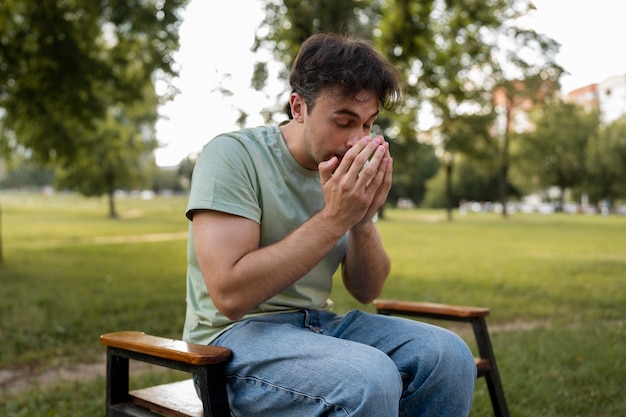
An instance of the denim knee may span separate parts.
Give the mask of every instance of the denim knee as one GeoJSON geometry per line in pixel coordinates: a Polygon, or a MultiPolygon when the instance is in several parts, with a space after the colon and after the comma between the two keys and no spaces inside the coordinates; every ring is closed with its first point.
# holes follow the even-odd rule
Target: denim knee
{"type": "Polygon", "coordinates": [[[397,417],[399,412],[399,406],[403,388],[401,376],[394,362],[385,354],[377,350],[366,347],[368,354],[361,356],[361,362],[358,368],[350,366],[348,370],[336,367],[335,372],[340,373],[345,372],[345,377],[341,387],[338,387],[338,402],[351,405],[344,408],[350,412],[348,416],[359,416],[368,417],[373,416],[388,417],[397,417]]]}
{"type": "Polygon", "coordinates": [[[473,358],[473,354],[463,339],[454,333],[442,329],[433,340],[431,346],[429,363],[431,367],[431,372],[444,384],[448,383],[453,385],[457,385],[462,382],[473,381],[476,377],[476,366],[473,358]]]}
{"type": "Polygon", "coordinates": [[[456,376],[453,380],[464,381],[471,381],[476,379],[477,375],[477,370],[473,355],[471,351],[464,340],[456,334],[445,331],[443,338],[443,347],[441,355],[441,361],[444,361],[446,365],[444,369],[446,372],[450,372],[456,376]]]}
{"type": "MultiPolygon", "coordinates": [[[[410,416],[414,415],[427,416],[461,416],[468,415],[471,408],[474,390],[474,385],[477,375],[476,366],[471,351],[465,342],[457,335],[441,328],[432,335],[428,351],[420,354],[420,363],[416,363],[417,369],[408,385],[401,401],[401,416],[410,416]]],[[[409,374],[403,376],[409,379],[409,374]]]]}

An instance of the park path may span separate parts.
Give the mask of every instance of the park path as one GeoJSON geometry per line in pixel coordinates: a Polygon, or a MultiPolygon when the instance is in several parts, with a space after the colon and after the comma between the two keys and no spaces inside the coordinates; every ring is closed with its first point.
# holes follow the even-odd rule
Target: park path
{"type": "Polygon", "coordinates": [[[31,249],[40,248],[54,248],[72,246],[94,245],[115,244],[137,243],[144,242],[157,242],[188,239],[188,231],[181,231],[179,232],[142,234],[132,235],[96,236],[58,239],[42,239],[34,241],[30,240],[26,242],[16,242],[13,246],[17,248],[22,247],[31,249]]]}
{"type": "MultiPolygon", "coordinates": [[[[28,366],[12,370],[0,369],[0,390],[11,394],[15,394],[25,389],[30,388],[53,386],[58,384],[85,381],[106,377],[106,355],[100,361],[93,363],[87,363],[73,364],[58,366],[43,370],[39,370],[28,366]]],[[[136,361],[130,361],[131,373],[135,374],[151,372],[158,372],[164,368],[136,361]]]]}

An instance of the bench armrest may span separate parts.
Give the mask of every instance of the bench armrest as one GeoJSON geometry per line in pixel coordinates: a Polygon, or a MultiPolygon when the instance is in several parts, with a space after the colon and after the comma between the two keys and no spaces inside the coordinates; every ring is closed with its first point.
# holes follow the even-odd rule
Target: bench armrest
{"type": "Polygon", "coordinates": [[[103,345],[126,350],[145,354],[165,359],[178,361],[193,365],[207,365],[220,363],[228,361],[231,357],[231,352],[228,348],[190,343],[178,340],[149,335],[138,331],[123,331],[101,335],[100,340],[103,345]]]}
{"type": "Polygon", "coordinates": [[[376,299],[373,303],[380,313],[385,314],[407,314],[417,316],[422,316],[434,318],[440,317],[445,318],[455,317],[461,319],[467,319],[485,317],[489,315],[490,309],[483,307],[461,306],[422,302],[405,301],[382,299],[376,299]]]}

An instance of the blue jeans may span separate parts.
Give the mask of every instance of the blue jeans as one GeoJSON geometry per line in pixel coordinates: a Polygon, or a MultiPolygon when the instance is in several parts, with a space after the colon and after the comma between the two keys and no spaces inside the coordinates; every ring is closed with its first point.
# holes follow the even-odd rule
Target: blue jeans
{"type": "Polygon", "coordinates": [[[304,310],[299,312],[274,314],[245,320],[216,339],[213,344],[228,347],[233,351],[233,358],[226,368],[227,387],[232,416],[270,416],[274,417],[331,416],[394,417],[401,416],[468,416],[471,406],[476,376],[476,368],[472,354],[463,340],[447,330],[412,320],[353,311],[341,316],[325,311],[304,310]]]}

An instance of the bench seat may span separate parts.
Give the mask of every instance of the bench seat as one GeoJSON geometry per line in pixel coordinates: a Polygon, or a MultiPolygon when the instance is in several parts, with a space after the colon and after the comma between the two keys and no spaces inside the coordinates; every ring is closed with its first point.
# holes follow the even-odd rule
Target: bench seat
{"type": "Polygon", "coordinates": [[[134,404],[167,417],[203,417],[203,408],[202,403],[197,395],[192,378],[180,381],[136,390],[130,392],[131,400],[134,404]]]}

